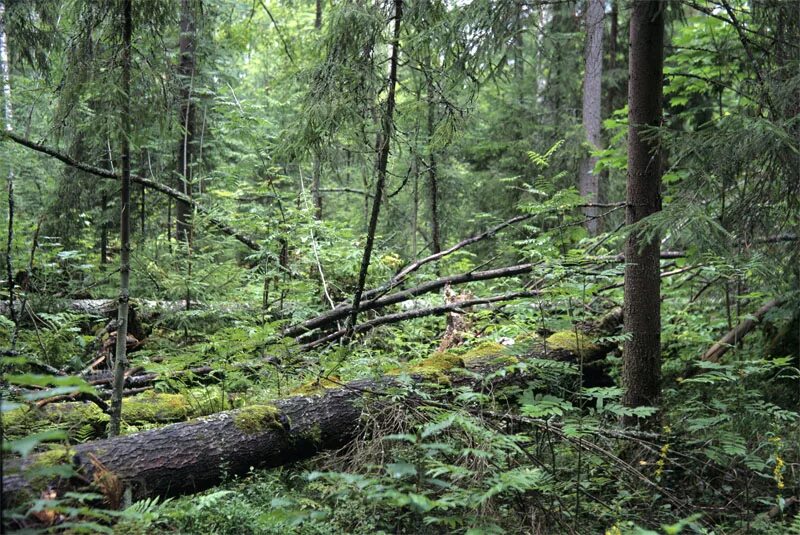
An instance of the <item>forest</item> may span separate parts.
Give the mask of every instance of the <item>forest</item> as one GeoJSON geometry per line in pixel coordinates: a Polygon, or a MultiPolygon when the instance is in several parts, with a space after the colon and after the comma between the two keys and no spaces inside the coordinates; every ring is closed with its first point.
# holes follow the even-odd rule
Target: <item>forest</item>
{"type": "Polygon", "coordinates": [[[368,534],[800,534],[800,0],[0,0],[0,184],[0,394],[3,533],[368,534]]]}

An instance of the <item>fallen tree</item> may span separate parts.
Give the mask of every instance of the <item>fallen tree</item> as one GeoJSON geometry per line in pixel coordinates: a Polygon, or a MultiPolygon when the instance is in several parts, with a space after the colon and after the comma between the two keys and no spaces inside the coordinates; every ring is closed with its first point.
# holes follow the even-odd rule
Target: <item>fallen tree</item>
{"type": "MultiPolygon", "coordinates": [[[[404,290],[387,295],[364,299],[359,306],[359,311],[373,310],[400,303],[427,293],[438,291],[448,285],[458,285],[473,282],[520,276],[532,272],[535,267],[543,265],[539,263],[524,263],[511,266],[481,271],[472,271],[444,277],[404,290]]],[[[294,337],[301,341],[303,335],[317,329],[328,327],[342,320],[348,316],[351,310],[351,305],[343,304],[333,309],[295,325],[288,327],[283,334],[287,337],[294,337]]],[[[571,266],[584,265],[611,264],[624,262],[624,255],[617,255],[567,262],[571,266]]],[[[678,251],[665,251],[661,253],[661,259],[671,259],[684,257],[685,253],[678,251]]],[[[369,290],[364,295],[376,295],[377,290],[369,290]]]]}
{"type": "MultiPolygon", "coordinates": [[[[245,474],[253,467],[275,467],[313,456],[319,451],[339,448],[358,436],[362,413],[370,402],[393,402],[384,395],[389,388],[400,385],[400,370],[378,379],[362,379],[334,388],[319,387],[317,395],[301,395],[278,400],[268,405],[257,405],[131,435],[77,445],[71,448],[35,455],[15,464],[8,463],[3,482],[3,506],[7,507],[38,495],[44,485],[62,492],[83,487],[87,482],[116,478],[118,489],[129,489],[135,499],[153,495],[167,496],[195,492],[217,484],[224,473],[231,475],[245,474]],[[67,481],[37,478],[29,479],[41,468],[65,462],[71,464],[78,476],[67,481]]],[[[487,388],[524,381],[525,376],[518,373],[493,374],[489,385],[479,379],[518,360],[506,353],[501,345],[493,345],[460,356],[449,353],[438,353],[404,371],[418,383],[448,381],[454,386],[469,385],[487,388]]],[[[586,361],[601,359],[604,351],[590,343],[584,335],[566,331],[533,350],[528,358],[574,360],[581,354],[586,361]]],[[[118,497],[106,496],[111,503],[118,503],[118,497]]]]}
{"type": "Polygon", "coordinates": [[[701,357],[702,361],[718,362],[725,353],[743,339],[757,324],[761,323],[765,315],[771,310],[781,305],[785,302],[785,298],[777,298],[765,304],[752,315],[747,317],[732,329],[726,333],[723,337],[709,348],[701,357]]]}

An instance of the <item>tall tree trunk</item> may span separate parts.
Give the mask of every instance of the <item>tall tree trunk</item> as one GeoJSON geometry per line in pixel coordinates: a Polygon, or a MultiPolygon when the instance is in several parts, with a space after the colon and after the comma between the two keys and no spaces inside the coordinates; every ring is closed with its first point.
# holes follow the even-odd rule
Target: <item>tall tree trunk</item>
{"type": "MultiPolygon", "coordinates": [[[[176,188],[187,196],[191,196],[192,162],[195,127],[195,109],[192,100],[192,88],[195,69],[195,14],[191,4],[192,0],[181,0],[178,77],[181,85],[180,99],[181,105],[179,118],[182,134],[178,147],[177,170],[178,179],[176,188]]],[[[177,239],[189,243],[191,235],[191,208],[188,202],[177,200],[175,218],[177,239]]]]}
{"type": "Polygon", "coordinates": [[[108,198],[107,194],[104,190],[101,196],[101,201],[100,205],[101,213],[101,220],[100,253],[100,264],[105,265],[108,261],[108,238],[109,222],[107,218],[108,198]]]}
{"type": "Polygon", "coordinates": [[[127,342],[129,299],[130,255],[130,212],[131,154],[129,142],[131,130],[130,88],[131,70],[131,47],[132,29],[131,0],[123,0],[123,28],[122,75],[121,86],[122,92],[120,141],[122,169],[120,207],[120,238],[121,244],[120,267],[120,286],[116,346],[113,372],[114,376],[109,429],[109,437],[119,435],[125,370],[127,363],[127,342]]]}
{"type": "MultiPolygon", "coordinates": [[[[13,168],[10,164],[7,179],[8,209],[8,221],[6,259],[6,272],[9,297],[9,311],[15,327],[11,337],[11,350],[15,348],[17,334],[19,325],[15,307],[13,263],[14,217],[14,173],[13,168]]],[[[13,112],[11,99],[10,70],[7,42],[7,36],[5,32],[5,1],[0,0],[0,76],[2,80],[4,124],[4,129],[8,132],[12,131],[13,112]]]]}
{"type": "Polygon", "coordinates": [[[377,162],[376,166],[377,176],[372,209],[367,232],[367,239],[363,255],[356,289],[354,294],[352,308],[349,318],[349,331],[356,326],[362,293],[365,287],[367,274],[370,263],[380,209],[381,202],[386,180],[391,141],[393,132],[393,119],[395,104],[400,41],[399,40],[402,16],[403,0],[394,0],[395,16],[390,58],[386,106],[382,119],[382,125],[376,140],[376,146],[377,162]]]}
{"type": "MultiPolygon", "coordinates": [[[[663,63],[664,1],[637,0],[633,3],[630,24],[628,162],[626,224],[632,225],[661,209],[660,185],[662,173],[658,142],[645,129],[659,126],[661,119],[663,63]]],[[[634,233],[629,236],[625,246],[624,314],[625,330],[629,337],[625,342],[623,360],[624,404],[629,407],[656,406],[660,396],[661,361],[660,350],[660,315],[659,236],[651,236],[646,240],[634,233]]]]}
{"type": "Polygon", "coordinates": [[[323,8],[322,0],[316,0],[315,5],[315,21],[314,26],[317,30],[321,29],[322,24],[323,8]]]}
{"type": "MultiPolygon", "coordinates": [[[[315,149],[314,154],[312,183],[311,187],[312,193],[312,197],[315,213],[315,219],[322,220],[322,197],[320,189],[321,187],[321,149],[315,149]]],[[[315,29],[319,31],[322,25],[322,17],[323,11],[322,0],[316,0],[315,9],[315,20],[314,25],[315,29]]]]}
{"type": "Polygon", "coordinates": [[[441,251],[441,244],[439,214],[438,203],[439,192],[437,163],[435,152],[433,148],[435,127],[435,114],[436,110],[434,88],[433,82],[430,78],[430,73],[428,73],[427,90],[428,111],[427,116],[428,152],[428,176],[429,198],[429,207],[431,222],[431,252],[435,254],[441,251]]]}
{"type": "MultiPolygon", "coordinates": [[[[599,149],[602,143],[601,134],[601,104],[602,100],[601,87],[603,60],[603,47],[602,40],[603,36],[604,0],[588,0],[585,18],[586,30],[585,66],[583,96],[583,124],[591,150],[599,149]]],[[[599,175],[594,173],[594,168],[597,162],[597,157],[588,154],[580,166],[579,190],[589,203],[596,204],[599,200],[599,175]]],[[[588,218],[586,228],[590,235],[595,236],[600,229],[600,222],[598,218],[599,210],[595,207],[586,207],[583,214],[588,218]]]]}
{"type": "MultiPolygon", "coordinates": [[[[619,10],[618,6],[619,0],[611,0],[610,23],[610,28],[609,41],[607,46],[608,52],[608,71],[611,73],[617,69],[617,56],[619,45],[619,10]]],[[[605,111],[606,116],[610,116],[613,111],[619,107],[619,100],[621,93],[618,87],[618,83],[615,78],[606,90],[607,99],[605,99],[607,106],[605,111]]]]}

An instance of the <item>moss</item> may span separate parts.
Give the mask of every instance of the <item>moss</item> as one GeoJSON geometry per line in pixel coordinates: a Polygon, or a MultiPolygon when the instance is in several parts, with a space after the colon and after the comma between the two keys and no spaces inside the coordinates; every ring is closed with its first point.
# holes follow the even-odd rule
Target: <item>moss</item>
{"type": "Polygon", "coordinates": [[[546,339],[547,350],[563,350],[571,352],[584,358],[594,356],[602,352],[601,348],[592,342],[590,337],[582,333],[574,331],[560,331],[553,334],[546,339]]]}
{"type": "Polygon", "coordinates": [[[23,437],[35,432],[47,429],[60,429],[68,432],[75,432],[81,429],[91,428],[97,436],[103,435],[110,417],[94,404],[88,403],[70,403],[67,410],[63,404],[51,404],[41,408],[24,407],[7,412],[3,416],[3,433],[5,438],[10,439],[23,437]]]}
{"type": "Polygon", "coordinates": [[[312,395],[321,394],[328,389],[339,388],[341,380],[338,376],[333,375],[328,378],[320,378],[303,384],[293,389],[290,393],[294,395],[312,395]]]}
{"type": "Polygon", "coordinates": [[[72,460],[76,453],[73,449],[69,448],[59,447],[41,453],[36,456],[30,466],[30,469],[47,468],[65,464],[72,464],[72,460]]]}
{"type": "Polygon", "coordinates": [[[153,391],[148,391],[136,396],[123,400],[122,417],[126,422],[133,423],[178,421],[186,419],[193,411],[185,396],[181,394],[173,394],[157,393],[153,391]]]}
{"type": "Polygon", "coordinates": [[[402,373],[416,374],[435,378],[439,383],[449,384],[450,380],[446,372],[465,368],[470,364],[478,361],[489,360],[492,364],[507,365],[517,363],[518,359],[510,355],[505,354],[505,347],[495,342],[486,342],[460,355],[453,352],[436,352],[419,362],[404,368],[391,370],[387,374],[392,375],[398,375],[402,373]]]}
{"type": "MultiPolygon", "coordinates": [[[[485,342],[461,355],[463,361],[466,365],[479,360],[485,360],[494,357],[509,357],[503,353],[505,353],[505,347],[495,342],[485,342]]],[[[513,362],[517,362],[515,358],[513,362]]],[[[501,361],[506,359],[500,359],[501,361]]]]}
{"type": "Polygon", "coordinates": [[[283,425],[280,420],[280,414],[277,408],[271,405],[253,405],[239,410],[234,416],[234,425],[240,430],[247,434],[253,434],[262,432],[270,428],[277,429],[284,429],[283,425]]]}
{"type": "Polygon", "coordinates": [[[305,432],[303,436],[307,439],[312,441],[316,445],[320,445],[322,442],[322,432],[321,428],[319,424],[314,424],[309,431],[305,432]]]}

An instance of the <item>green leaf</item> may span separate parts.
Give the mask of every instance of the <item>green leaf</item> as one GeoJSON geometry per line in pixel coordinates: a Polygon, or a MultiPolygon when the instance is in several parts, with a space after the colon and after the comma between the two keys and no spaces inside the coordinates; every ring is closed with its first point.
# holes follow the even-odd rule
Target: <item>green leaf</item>
{"type": "Polygon", "coordinates": [[[417,476],[417,470],[415,466],[409,463],[403,462],[397,463],[390,463],[385,466],[385,468],[391,477],[398,479],[402,478],[406,476],[417,476]]]}
{"type": "Polygon", "coordinates": [[[27,436],[23,438],[8,442],[3,442],[3,451],[10,451],[18,453],[26,458],[34,448],[39,444],[43,442],[63,440],[69,437],[64,430],[51,430],[27,436]]]}

